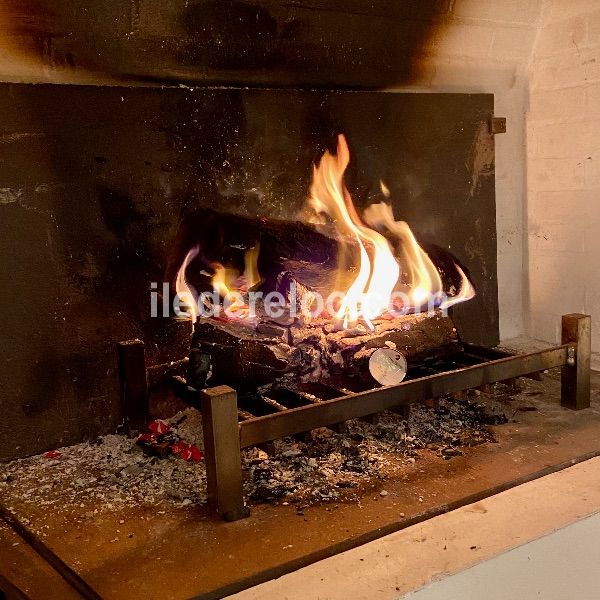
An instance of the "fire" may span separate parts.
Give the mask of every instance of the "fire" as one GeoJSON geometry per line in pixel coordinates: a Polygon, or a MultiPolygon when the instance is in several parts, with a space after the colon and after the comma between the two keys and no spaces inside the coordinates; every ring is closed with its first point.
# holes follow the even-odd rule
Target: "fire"
{"type": "MultiPolygon", "coordinates": [[[[233,318],[246,319],[250,317],[249,308],[243,298],[243,294],[260,283],[261,279],[258,270],[259,244],[245,251],[244,259],[245,267],[244,272],[241,276],[239,271],[231,267],[227,267],[218,262],[211,263],[214,273],[211,281],[212,287],[216,295],[221,299],[227,299],[227,315],[233,318]]],[[[199,296],[193,285],[186,280],[186,272],[189,265],[200,252],[200,246],[195,246],[187,254],[177,274],[175,283],[176,293],[179,297],[182,308],[181,317],[188,318],[195,322],[198,316],[198,306],[199,296]]],[[[209,301],[203,297],[202,302],[205,304],[209,301]]]]}
{"type": "MultiPolygon", "coordinates": [[[[340,327],[349,328],[361,321],[372,329],[374,319],[391,314],[399,307],[404,311],[439,308],[444,309],[474,297],[475,291],[463,269],[455,263],[456,271],[460,277],[460,286],[452,296],[446,295],[441,275],[432,260],[420,245],[406,222],[395,220],[391,205],[385,202],[372,204],[359,216],[349,192],[344,183],[344,175],[350,161],[350,153],[345,137],[339,135],[336,155],[327,151],[314,167],[307,208],[313,222],[329,222],[335,227],[339,240],[339,251],[336,280],[331,291],[340,302],[329,309],[334,311],[333,318],[340,327]]],[[[236,269],[217,262],[212,263],[212,287],[215,293],[209,302],[201,295],[202,306],[223,302],[227,317],[246,321],[253,316],[247,303],[247,294],[261,282],[258,266],[259,244],[245,251],[243,275],[236,269]]],[[[193,322],[198,317],[198,294],[186,278],[186,270],[200,252],[200,247],[196,246],[187,253],[176,277],[176,290],[193,322]]],[[[387,200],[392,194],[382,181],[381,190],[387,200]]]]}
{"type": "Polygon", "coordinates": [[[246,319],[249,315],[249,310],[247,305],[244,301],[241,293],[244,288],[245,277],[241,282],[239,273],[236,269],[225,267],[219,263],[212,263],[215,273],[212,279],[212,284],[213,288],[221,298],[227,300],[227,310],[232,318],[246,319]]]}
{"type": "Polygon", "coordinates": [[[461,286],[458,293],[454,296],[445,299],[440,306],[440,309],[446,309],[456,304],[472,299],[476,293],[474,288],[461,267],[456,264],[456,267],[461,277],[461,286]]]}
{"type": "Polygon", "coordinates": [[[344,295],[340,306],[335,315],[345,329],[362,318],[372,328],[371,320],[385,311],[388,307],[390,298],[400,273],[400,268],[390,249],[388,242],[380,233],[364,225],[358,216],[350,195],[343,182],[343,176],[351,158],[345,138],[340,135],[338,139],[338,149],[336,157],[327,151],[319,163],[314,169],[309,201],[311,207],[317,213],[328,215],[342,235],[347,235],[357,241],[360,254],[359,271],[353,282],[344,295]],[[371,257],[367,249],[371,249],[371,257]]]}
{"type": "MultiPolygon", "coordinates": [[[[427,253],[421,248],[407,223],[395,220],[391,206],[385,203],[373,204],[364,211],[361,219],[358,215],[349,192],[343,182],[344,173],[349,163],[350,155],[345,136],[339,135],[336,155],[326,152],[318,165],[314,167],[312,184],[310,189],[309,204],[316,215],[328,217],[342,236],[348,236],[358,243],[359,255],[358,273],[349,288],[341,294],[343,300],[334,317],[346,328],[360,320],[370,326],[373,319],[385,313],[390,307],[393,292],[398,291],[404,286],[409,306],[417,309],[438,299],[439,308],[445,308],[472,298],[476,293],[463,270],[456,264],[457,270],[461,277],[461,288],[455,296],[445,299],[441,276],[427,253]],[[397,259],[388,241],[381,232],[385,233],[397,243],[400,249],[397,259]]],[[[346,271],[349,261],[347,244],[341,243],[340,248],[340,271],[346,271]]],[[[387,187],[381,182],[382,193],[389,199],[390,193],[387,187]]]]}
{"type": "Polygon", "coordinates": [[[441,278],[437,269],[427,254],[419,245],[413,233],[407,223],[403,221],[395,221],[391,206],[385,203],[372,204],[364,211],[363,216],[368,224],[379,229],[385,229],[401,243],[404,257],[402,263],[405,269],[408,281],[408,289],[407,294],[413,306],[417,307],[427,303],[430,296],[442,293],[443,289],[441,278]]]}
{"type": "Polygon", "coordinates": [[[187,282],[186,277],[186,271],[189,265],[199,253],[199,247],[195,245],[187,254],[177,274],[175,284],[176,292],[184,309],[179,316],[183,318],[190,318],[194,324],[197,317],[197,301],[198,297],[196,291],[192,285],[187,282]]]}

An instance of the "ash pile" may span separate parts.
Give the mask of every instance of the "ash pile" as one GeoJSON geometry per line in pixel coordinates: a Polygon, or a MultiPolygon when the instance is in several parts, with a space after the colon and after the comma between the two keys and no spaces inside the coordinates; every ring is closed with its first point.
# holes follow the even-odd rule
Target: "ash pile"
{"type": "MultiPolygon", "coordinates": [[[[340,433],[325,428],[313,431],[301,440],[293,438],[279,440],[265,448],[250,448],[242,452],[246,496],[253,503],[293,503],[298,509],[313,504],[359,500],[367,491],[381,488],[385,481],[419,467],[419,461],[427,455],[449,460],[461,455],[467,447],[495,441],[489,426],[506,422],[507,397],[500,403],[490,396],[476,396],[474,392],[461,400],[442,399],[438,410],[414,404],[407,419],[390,412],[382,413],[375,424],[355,419],[347,422],[340,433]]],[[[179,452],[172,452],[162,458],[149,454],[139,440],[122,435],[108,435],[94,441],[60,449],[41,455],[13,461],[0,466],[0,492],[8,506],[33,505],[68,514],[72,511],[81,512],[82,506],[91,516],[126,506],[147,506],[169,508],[198,506],[206,502],[206,473],[204,460],[189,460],[179,452]]],[[[168,420],[168,433],[202,450],[202,418],[197,410],[189,408],[168,420]]]]}
{"type": "Polygon", "coordinates": [[[368,491],[381,487],[386,479],[396,477],[404,471],[410,470],[426,452],[446,460],[462,455],[465,448],[496,441],[489,425],[500,425],[508,421],[501,404],[489,397],[484,402],[474,393],[460,400],[442,399],[438,408],[430,408],[423,405],[412,405],[408,419],[391,412],[381,413],[373,423],[361,420],[346,421],[342,434],[327,428],[313,430],[302,439],[290,438],[276,441],[264,449],[253,448],[244,452],[244,467],[247,474],[246,489],[249,498],[255,502],[284,502],[295,503],[300,507],[323,502],[359,500],[368,491]]]}

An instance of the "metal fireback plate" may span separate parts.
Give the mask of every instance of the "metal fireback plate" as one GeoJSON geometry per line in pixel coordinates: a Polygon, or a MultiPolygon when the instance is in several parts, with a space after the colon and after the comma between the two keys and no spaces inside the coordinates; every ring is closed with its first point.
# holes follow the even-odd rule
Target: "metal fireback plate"
{"type": "Polygon", "coordinates": [[[377,350],[370,356],[369,363],[369,370],[374,379],[383,386],[397,385],[403,381],[407,373],[407,361],[404,355],[397,351],[390,348],[382,348],[377,350]]]}

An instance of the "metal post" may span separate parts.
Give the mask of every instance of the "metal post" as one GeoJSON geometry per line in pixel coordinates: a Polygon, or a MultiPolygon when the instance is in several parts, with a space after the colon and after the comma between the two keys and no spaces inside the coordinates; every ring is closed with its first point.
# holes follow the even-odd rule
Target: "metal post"
{"type": "Polygon", "coordinates": [[[147,423],[149,411],[149,396],[144,343],[140,340],[132,340],[118,343],[119,370],[121,389],[121,408],[125,426],[130,430],[139,430],[147,423]]]}
{"type": "Polygon", "coordinates": [[[230,521],[241,519],[249,515],[249,509],[244,505],[242,479],[240,436],[237,411],[237,398],[235,390],[225,385],[201,391],[202,403],[203,428],[208,500],[210,506],[222,517],[230,521]]]}
{"type": "Polygon", "coordinates": [[[591,317],[583,314],[570,314],[562,316],[562,344],[573,343],[573,350],[569,350],[568,363],[562,367],[561,376],[561,405],[576,410],[584,409],[589,407],[591,390],[590,385],[591,333],[591,317]]]}

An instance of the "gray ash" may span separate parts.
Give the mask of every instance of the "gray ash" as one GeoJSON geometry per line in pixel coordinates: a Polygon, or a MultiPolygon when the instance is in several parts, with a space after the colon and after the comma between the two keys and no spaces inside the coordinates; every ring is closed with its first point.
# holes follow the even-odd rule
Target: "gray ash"
{"type": "MultiPolygon", "coordinates": [[[[413,405],[408,420],[392,412],[381,413],[375,424],[359,420],[347,421],[341,434],[327,428],[317,429],[301,437],[277,440],[264,449],[250,448],[242,453],[246,496],[252,502],[294,502],[300,507],[313,503],[358,500],[368,491],[380,486],[381,482],[411,468],[423,451],[433,452],[445,460],[461,454],[460,448],[495,441],[487,425],[507,422],[502,410],[508,407],[486,396],[485,404],[474,401],[478,396],[471,394],[463,400],[441,400],[439,410],[413,405]]],[[[205,504],[206,474],[204,463],[188,463],[173,455],[163,459],[145,455],[134,439],[119,435],[109,435],[94,442],[60,449],[60,457],[53,459],[41,455],[0,465],[0,491],[7,506],[34,505],[62,511],[84,506],[93,514],[136,505],[175,507],[205,504]]],[[[200,413],[191,408],[170,419],[174,431],[182,440],[202,446],[202,422],[200,413]]]]}
{"type": "Polygon", "coordinates": [[[427,449],[436,452],[442,458],[447,460],[462,453],[460,448],[495,441],[487,425],[496,425],[507,422],[506,415],[492,402],[487,406],[468,398],[462,400],[441,400],[438,410],[419,405],[412,406],[408,420],[392,412],[382,413],[374,424],[359,420],[348,421],[345,425],[346,431],[340,434],[326,428],[314,430],[303,440],[288,438],[274,442],[269,452],[253,449],[246,452],[244,464],[247,473],[246,492],[253,502],[272,502],[278,500],[304,504],[325,501],[356,500],[367,490],[374,487],[401,467],[416,461],[420,450],[427,449]]]}

